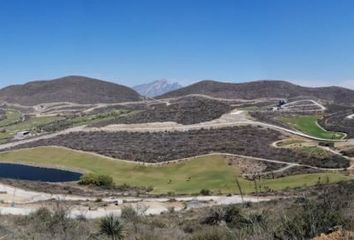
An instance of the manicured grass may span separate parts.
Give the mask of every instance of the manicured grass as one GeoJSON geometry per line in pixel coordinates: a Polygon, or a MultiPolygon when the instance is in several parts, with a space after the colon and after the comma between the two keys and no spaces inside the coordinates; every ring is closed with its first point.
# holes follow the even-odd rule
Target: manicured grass
{"type": "MultiPolygon", "coordinates": [[[[66,149],[53,147],[39,147],[32,149],[25,149],[0,153],[0,161],[23,163],[80,170],[93,173],[109,175],[113,177],[115,183],[120,184],[125,183],[134,186],[138,186],[153,187],[153,193],[164,193],[173,192],[179,194],[188,194],[199,193],[201,189],[208,189],[214,192],[230,193],[234,193],[238,192],[235,182],[237,176],[244,192],[247,193],[254,192],[254,183],[239,176],[239,171],[236,167],[228,165],[228,161],[222,156],[217,156],[197,157],[191,160],[178,163],[172,163],[161,166],[145,166],[118,160],[113,160],[87,153],[83,153],[66,149]]],[[[326,173],[297,175],[293,176],[275,179],[267,179],[261,180],[259,184],[264,191],[266,186],[274,190],[281,190],[287,188],[301,187],[305,185],[309,186],[317,183],[320,177],[323,183],[328,176],[329,182],[335,182],[352,179],[342,174],[332,172],[326,173]]]]}
{"type": "Polygon", "coordinates": [[[303,116],[285,117],[284,117],[280,120],[292,127],[302,132],[315,137],[326,139],[341,139],[345,136],[343,133],[335,132],[328,131],[320,127],[318,123],[319,116],[313,115],[307,115],[303,116]]]}

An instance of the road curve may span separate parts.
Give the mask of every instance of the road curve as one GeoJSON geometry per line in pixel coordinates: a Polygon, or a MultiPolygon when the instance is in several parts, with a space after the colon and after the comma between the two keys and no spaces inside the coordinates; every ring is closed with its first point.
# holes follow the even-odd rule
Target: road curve
{"type": "Polygon", "coordinates": [[[132,132],[154,132],[177,131],[186,131],[204,129],[209,129],[231,127],[246,125],[262,126],[263,127],[268,128],[285,133],[291,134],[318,141],[337,142],[347,141],[343,139],[339,140],[318,138],[304,133],[275,125],[248,119],[244,112],[235,109],[235,110],[223,115],[219,118],[211,121],[188,125],[184,125],[173,122],[145,123],[147,124],[128,124],[110,125],[99,128],[93,128],[85,126],[81,126],[67,129],[54,133],[47,134],[14,142],[4,144],[0,144],[0,150],[9,149],[22,144],[33,142],[38,140],[54,138],[54,137],[75,132],[93,132],[98,131],[117,132],[121,131],[132,132]]]}

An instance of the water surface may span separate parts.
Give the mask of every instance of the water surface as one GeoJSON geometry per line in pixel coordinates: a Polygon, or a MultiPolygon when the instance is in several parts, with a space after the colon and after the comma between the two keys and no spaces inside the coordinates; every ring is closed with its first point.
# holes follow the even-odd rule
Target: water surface
{"type": "Polygon", "coordinates": [[[51,168],[45,168],[33,166],[19,164],[5,163],[0,163],[0,178],[7,178],[21,180],[43,181],[44,182],[60,182],[75,181],[79,180],[82,174],[77,172],[51,168]]]}

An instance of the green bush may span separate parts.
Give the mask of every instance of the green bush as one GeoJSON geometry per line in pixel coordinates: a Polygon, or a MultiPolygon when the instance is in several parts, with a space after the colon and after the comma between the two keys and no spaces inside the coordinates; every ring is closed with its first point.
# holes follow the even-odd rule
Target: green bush
{"type": "MultiPolygon", "coordinates": [[[[66,236],[77,233],[78,229],[77,226],[77,222],[74,220],[69,218],[68,213],[65,209],[61,208],[56,209],[53,211],[48,210],[47,208],[41,207],[36,211],[27,216],[27,223],[31,225],[33,232],[37,234],[48,234],[52,237],[66,236]]],[[[58,239],[60,238],[55,238],[58,239]]]]}
{"type": "Polygon", "coordinates": [[[215,225],[217,225],[224,221],[225,213],[223,208],[219,207],[215,208],[211,208],[208,213],[206,217],[201,221],[202,224],[215,225]]]}
{"type": "Polygon", "coordinates": [[[103,175],[99,175],[98,178],[98,186],[113,186],[113,178],[111,176],[103,175]]]}
{"type": "Polygon", "coordinates": [[[244,216],[242,215],[240,210],[238,206],[234,205],[230,205],[230,206],[225,207],[225,210],[224,219],[227,224],[236,225],[243,225],[243,223],[247,222],[244,216]]]}
{"type": "Polygon", "coordinates": [[[211,191],[208,189],[201,189],[200,194],[204,196],[208,196],[211,195],[211,191]]]}
{"type": "Polygon", "coordinates": [[[111,176],[103,175],[98,175],[91,173],[81,176],[79,183],[79,184],[84,185],[93,185],[103,187],[110,187],[114,186],[113,179],[111,176]]]}

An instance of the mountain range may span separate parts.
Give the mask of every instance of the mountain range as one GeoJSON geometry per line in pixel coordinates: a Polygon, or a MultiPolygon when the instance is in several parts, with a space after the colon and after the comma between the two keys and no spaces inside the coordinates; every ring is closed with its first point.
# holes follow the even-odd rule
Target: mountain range
{"type": "Polygon", "coordinates": [[[241,83],[232,83],[220,82],[209,80],[205,80],[174,91],[169,92],[158,97],[161,98],[167,98],[184,96],[192,94],[201,94],[217,98],[238,99],[274,98],[290,98],[303,97],[316,98],[339,104],[354,104],[354,90],[338,87],[319,87],[315,88],[299,86],[286,81],[270,80],[265,80],[241,83]]]}
{"type": "Polygon", "coordinates": [[[81,76],[68,76],[52,80],[42,81],[35,81],[20,85],[15,85],[4,88],[0,90],[0,102],[4,102],[31,106],[43,103],[62,102],[69,102],[85,104],[102,103],[114,103],[136,101],[143,99],[143,96],[157,96],[157,98],[169,98],[185,96],[193,94],[200,94],[218,98],[235,99],[278,98],[299,98],[304,97],[320,99],[337,104],[354,105],[354,90],[338,87],[323,87],[313,88],[296,85],[286,81],[266,80],[241,83],[230,83],[207,80],[183,87],[176,83],[170,83],[166,80],[160,80],[134,87],[134,89],[114,83],[81,76]]]}
{"type": "Polygon", "coordinates": [[[153,97],[161,95],[166,93],[172,91],[179,89],[183,86],[176,82],[171,83],[167,80],[165,79],[161,79],[163,80],[157,80],[149,83],[138,85],[133,87],[133,89],[137,91],[140,95],[148,97],[153,97]]]}

